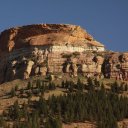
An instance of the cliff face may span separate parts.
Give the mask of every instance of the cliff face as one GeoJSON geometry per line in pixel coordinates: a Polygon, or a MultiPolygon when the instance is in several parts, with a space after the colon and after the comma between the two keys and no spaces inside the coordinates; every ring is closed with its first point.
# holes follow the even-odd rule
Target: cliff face
{"type": "Polygon", "coordinates": [[[105,77],[110,78],[114,78],[122,80],[128,80],[128,52],[126,53],[113,53],[109,55],[110,54],[108,54],[104,63],[104,71],[105,71],[104,73],[105,77]]]}
{"type": "Polygon", "coordinates": [[[0,72],[1,70],[0,79],[0,83],[13,80],[18,78],[22,79],[26,79],[31,76],[38,75],[45,76],[49,74],[62,75],[69,74],[74,77],[80,74],[84,75],[86,77],[96,76],[97,77],[103,77],[121,79],[128,80],[128,53],[104,53],[104,45],[94,40],[92,36],[85,31],[79,26],[72,25],[56,24],[40,24],[38,25],[32,25],[14,28],[12,28],[1,33],[0,38],[0,72]]]}
{"type": "Polygon", "coordinates": [[[93,42],[93,37],[90,35],[79,26],[72,25],[56,24],[41,24],[37,25],[30,25],[21,27],[13,28],[3,31],[0,36],[0,49],[3,51],[9,52],[15,49],[19,49],[28,46],[52,45],[56,44],[61,45],[67,43],[68,43],[72,45],[81,45],[86,44],[82,42],[84,41],[88,42],[86,43],[93,42]]]}

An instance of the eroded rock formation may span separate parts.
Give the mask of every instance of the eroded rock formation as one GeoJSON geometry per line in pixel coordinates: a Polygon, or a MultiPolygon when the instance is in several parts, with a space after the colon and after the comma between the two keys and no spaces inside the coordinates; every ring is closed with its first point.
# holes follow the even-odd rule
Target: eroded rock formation
{"type": "Polygon", "coordinates": [[[45,48],[46,50],[46,46],[49,51],[72,51],[72,52],[75,50],[79,51],[84,50],[82,51],[89,49],[103,51],[104,49],[104,45],[94,40],[92,36],[79,26],[64,24],[39,24],[37,25],[31,25],[20,27],[13,28],[3,31],[0,36],[0,50],[3,52],[10,52],[14,50],[26,47],[35,46],[45,46],[44,50],[45,48]],[[50,45],[51,47],[48,46],[50,45]]]}
{"type": "Polygon", "coordinates": [[[105,53],[104,45],[94,40],[92,36],[79,26],[72,25],[58,24],[40,24],[38,25],[31,25],[20,27],[8,29],[1,33],[0,38],[0,72],[1,70],[0,79],[0,83],[7,81],[13,80],[18,78],[22,79],[26,79],[31,76],[38,75],[45,76],[48,74],[55,75],[62,74],[69,74],[75,77],[80,74],[84,75],[86,77],[96,76],[101,77],[101,75],[108,78],[114,78],[124,80],[128,80],[128,53],[105,53]]]}
{"type": "Polygon", "coordinates": [[[128,53],[114,53],[110,55],[109,56],[106,60],[105,63],[105,69],[104,67],[105,71],[105,76],[109,78],[114,78],[122,80],[128,80],[128,53]]]}

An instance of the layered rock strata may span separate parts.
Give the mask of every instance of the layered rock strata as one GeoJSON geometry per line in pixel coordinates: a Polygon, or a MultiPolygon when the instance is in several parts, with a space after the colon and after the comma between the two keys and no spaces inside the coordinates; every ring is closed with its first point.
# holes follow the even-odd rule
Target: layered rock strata
{"type": "Polygon", "coordinates": [[[13,28],[3,31],[0,36],[0,50],[6,52],[10,52],[21,48],[33,46],[41,46],[50,51],[63,52],[67,51],[71,52],[78,51],[95,50],[100,51],[104,51],[104,45],[99,42],[93,39],[94,38],[83,29],[79,26],[64,24],[39,24],[37,25],[31,25],[20,27],[13,28]]]}
{"type": "Polygon", "coordinates": [[[32,25],[14,28],[8,29],[1,33],[0,38],[0,72],[1,70],[0,79],[0,84],[6,81],[10,81],[16,79],[27,79],[32,76],[36,75],[45,76],[49,74],[54,75],[58,75],[69,74],[74,77],[80,74],[84,75],[86,77],[92,77],[90,76],[113,78],[119,79],[126,80],[128,79],[128,53],[105,53],[104,45],[94,40],[92,36],[79,26],[72,25],[56,24],[40,24],[38,25],[32,25]]]}
{"type": "Polygon", "coordinates": [[[124,53],[113,53],[109,55],[110,54],[108,54],[104,63],[104,73],[105,77],[109,78],[113,78],[123,80],[128,80],[128,52],[124,53]]]}

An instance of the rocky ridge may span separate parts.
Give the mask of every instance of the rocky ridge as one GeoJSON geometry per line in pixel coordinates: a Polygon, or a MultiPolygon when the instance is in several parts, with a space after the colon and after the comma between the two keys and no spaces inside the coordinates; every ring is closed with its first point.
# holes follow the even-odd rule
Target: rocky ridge
{"type": "Polygon", "coordinates": [[[19,49],[28,46],[41,46],[53,44],[52,45],[58,44],[62,45],[64,43],[68,41],[68,43],[77,45],[81,45],[82,41],[82,40],[87,41],[88,41],[89,44],[91,40],[93,44],[93,37],[90,35],[79,26],[62,24],[39,24],[35,25],[30,25],[21,27],[11,28],[2,32],[0,36],[0,44],[1,51],[4,51],[9,52],[15,49],[19,49]]]}
{"type": "Polygon", "coordinates": [[[72,25],[58,24],[39,24],[37,25],[31,25],[20,27],[13,28],[3,31],[0,36],[0,72],[1,70],[0,79],[0,83],[7,81],[9,81],[20,78],[21,79],[26,79],[32,76],[39,75],[43,76],[50,75],[58,76],[60,77],[66,74],[69,74],[74,77],[80,74],[84,75],[85,77],[89,77],[93,76],[100,77],[112,78],[124,80],[128,80],[128,53],[105,52],[104,45],[97,41],[89,34],[83,29],[79,26],[72,25]]]}

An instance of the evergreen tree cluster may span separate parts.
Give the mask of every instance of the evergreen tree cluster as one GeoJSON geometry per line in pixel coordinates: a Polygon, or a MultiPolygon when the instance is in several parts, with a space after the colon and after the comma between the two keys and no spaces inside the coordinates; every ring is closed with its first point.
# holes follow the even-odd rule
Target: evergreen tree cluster
{"type": "Polygon", "coordinates": [[[104,83],[102,83],[96,79],[92,80],[94,79],[88,78],[87,81],[87,83],[84,83],[80,81],[82,80],[78,79],[76,84],[72,81],[64,81],[66,82],[62,81],[61,86],[61,88],[64,88],[70,91],[70,92],[77,91],[75,90],[80,91],[89,90],[93,90],[97,87],[102,87],[100,86],[104,83]]]}
{"type": "Polygon", "coordinates": [[[83,93],[79,92],[62,96],[57,97],[53,96],[49,98],[48,103],[48,105],[47,105],[53,115],[61,115],[61,118],[62,116],[64,122],[68,123],[75,122],[83,122],[86,120],[92,121],[96,121],[99,127],[100,128],[116,128],[117,126],[117,121],[121,120],[124,118],[128,118],[128,98],[123,97],[119,97],[115,94],[111,93],[106,93],[104,89],[103,90],[97,91],[91,91],[88,93],[83,93]]]}
{"type": "Polygon", "coordinates": [[[31,90],[35,89],[44,90],[42,91],[51,90],[55,90],[56,88],[56,87],[55,83],[51,82],[46,82],[42,80],[38,79],[36,82],[35,87],[32,82],[29,81],[27,87],[28,91],[30,88],[31,90]]]}
{"type": "MultiPolygon", "coordinates": [[[[118,93],[118,87],[121,87],[121,85],[118,86],[117,83],[113,83],[113,84],[110,91],[106,91],[103,84],[99,83],[99,81],[95,80],[93,80],[89,78],[87,84],[84,84],[78,79],[77,83],[74,83],[71,81],[62,82],[61,87],[69,90],[69,92],[59,96],[55,96],[53,95],[51,96],[46,100],[43,95],[40,95],[40,97],[39,101],[33,102],[31,102],[27,104],[24,104],[21,108],[17,100],[14,104],[9,110],[8,114],[2,116],[0,122],[3,122],[3,117],[15,122],[14,125],[15,128],[41,128],[39,127],[48,128],[62,128],[62,122],[66,123],[79,122],[83,122],[86,120],[97,123],[97,128],[117,128],[117,121],[119,121],[125,118],[128,118],[128,99],[127,97],[119,96],[118,93]],[[99,90],[95,88],[100,86],[99,90]],[[84,91],[86,89],[89,91],[84,91]]],[[[33,86],[31,82],[28,83],[27,89],[29,90],[33,90],[37,89],[44,93],[45,91],[49,90],[53,90],[57,87],[56,86],[55,84],[50,82],[47,84],[46,83],[39,80],[36,81],[36,86],[33,86]]]]}
{"type": "Polygon", "coordinates": [[[116,80],[111,86],[111,91],[115,93],[120,93],[124,91],[128,91],[128,85],[125,83],[118,83],[116,80]]]}
{"type": "Polygon", "coordinates": [[[43,96],[44,92],[54,90],[56,89],[56,85],[52,82],[47,82],[37,79],[39,80],[37,80],[34,82],[29,81],[27,84],[27,87],[23,89],[24,88],[18,89],[18,86],[16,86],[16,87],[11,89],[10,93],[11,97],[18,96],[20,95],[18,94],[24,95],[25,94],[28,96],[26,97],[31,97],[33,95],[38,95],[42,94],[43,96]]]}

